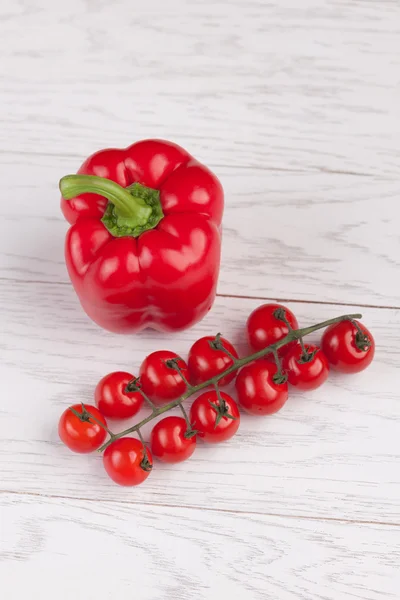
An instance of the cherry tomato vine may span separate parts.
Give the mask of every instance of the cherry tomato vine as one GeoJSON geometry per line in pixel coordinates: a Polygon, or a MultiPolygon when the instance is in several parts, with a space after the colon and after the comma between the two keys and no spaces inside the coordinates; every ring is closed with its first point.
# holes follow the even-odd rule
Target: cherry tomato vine
{"type": "Polygon", "coordinates": [[[194,343],[189,353],[188,364],[177,354],[164,350],[154,352],[144,359],[138,377],[126,372],[111,373],[102,378],[95,390],[96,407],[82,404],[69,407],[61,416],[59,424],[59,437],[72,451],[84,453],[96,450],[103,452],[104,468],[112,480],[121,485],[131,486],[140,484],[148,477],[153,465],[153,457],[163,462],[176,463],[188,459],[195,450],[198,438],[210,443],[217,443],[229,439],[237,432],[240,422],[239,406],[249,414],[268,415],[280,410],[288,398],[288,383],[302,390],[312,390],[322,385],[327,379],[330,367],[344,373],[354,373],[365,369],[373,359],[375,347],[373,336],[359,320],[360,314],[343,315],[305,328],[298,328],[296,317],[286,307],[276,304],[265,304],[253,311],[247,322],[247,336],[254,353],[240,359],[233,345],[219,334],[202,338],[194,343]],[[105,418],[126,418],[135,415],[144,403],[151,413],[135,425],[115,434],[109,427],[105,418]],[[144,425],[176,407],[180,408],[182,416],[168,416],[159,421],[152,430],[149,449],[145,444],[141,431],[144,425]],[[303,337],[323,328],[327,328],[322,337],[321,347],[304,343],[303,337]],[[220,388],[236,378],[237,402],[220,388]],[[188,414],[182,403],[195,394],[197,395],[188,414]],[[135,432],[139,439],[130,437],[135,432]]]}

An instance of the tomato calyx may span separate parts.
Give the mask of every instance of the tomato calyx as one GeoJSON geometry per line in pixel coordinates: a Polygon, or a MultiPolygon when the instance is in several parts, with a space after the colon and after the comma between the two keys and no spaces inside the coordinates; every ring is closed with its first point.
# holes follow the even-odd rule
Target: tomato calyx
{"type": "Polygon", "coordinates": [[[140,377],[136,377],[129,381],[125,388],[125,393],[140,392],[141,390],[140,377]]]}
{"type": "Polygon", "coordinates": [[[209,340],[209,346],[214,350],[224,351],[226,350],[223,345],[221,341],[222,334],[221,333],[217,333],[214,338],[213,340],[209,340]]]}
{"type": "Polygon", "coordinates": [[[191,388],[191,384],[189,382],[186,378],[183,372],[181,367],[179,366],[179,362],[185,364],[182,358],[181,357],[177,357],[175,358],[171,358],[164,361],[164,363],[167,367],[168,368],[172,369],[178,372],[181,377],[188,388],[191,388]]]}
{"type": "Polygon", "coordinates": [[[354,341],[357,349],[363,352],[367,352],[372,344],[370,337],[365,333],[358,322],[354,319],[348,319],[351,323],[356,329],[357,331],[354,337],[354,341]]]}
{"type": "Polygon", "coordinates": [[[87,410],[83,402],[81,402],[82,409],[82,413],[80,413],[71,406],[69,409],[81,422],[96,423],[109,434],[111,439],[115,437],[113,433],[109,430],[107,426],[106,426],[87,410]]]}
{"type": "Polygon", "coordinates": [[[312,361],[318,351],[318,348],[316,348],[312,351],[310,352],[308,346],[304,346],[304,350],[301,355],[297,361],[298,364],[305,364],[312,361]]]}
{"type": "Polygon", "coordinates": [[[190,427],[190,428],[186,429],[188,430],[183,434],[183,437],[187,439],[191,439],[191,438],[196,436],[198,433],[198,431],[190,427]]]}
{"type": "Polygon", "coordinates": [[[209,346],[210,346],[212,350],[225,352],[224,353],[230,358],[231,358],[234,364],[237,362],[237,358],[226,348],[221,340],[222,336],[222,334],[221,333],[217,333],[214,338],[213,340],[209,340],[209,346]]]}
{"type": "Polygon", "coordinates": [[[181,371],[181,369],[178,363],[181,361],[182,362],[184,362],[182,358],[181,357],[177,357],[175,358],[171,358],[164,361],[167,367],[178,371],[181,371]]]}
{"type": "Polygon", "coordinates": [[[290,331],[291,327],[290,323],[288,323],[286,316],[286,312],[284,308],[280,307],[281,308],[276,309],[273,314],[275,318],[284,322],[288,327],[290,331]]]}
{"type": "Polygon", "coordinates": [[[144,448],[144,455],[142,461],[141,459],[140,465],[141,469],[146,472],[150,472],[152,470],[153,466],[149,460],[146,448],[144,448]]]}
{"type": "Polygon", "coordinates": [[[141,384],[140,377],[136,377],[129,381],[124,390],[126,394],[127,393],[130,393],[139,392],[145,401],[153,411],[157,408],[155,406],[151,399],[144,392],[141,384]]]}
{"type": "Polygon", "coordinates": [[[354,320],[351,320],[352,323],[357,330],[357,332],[355,335],[355,344],[356,346],[360,351],[367,352],[368,350],[371,346],[371,341],[368,335],[365,334],[358,323],[354,320]]]}
{"type": "Polygon", "coordinates": [[[178,356],[179,357],[168,359],[165,362],[165,366],[166,364],[167,368],[173,369],[178,372],[178,373],[186,386],[187,390],[191,390],[194,388],[193,387],[186,377],[182,369],[179,364],[179,362],[183,363],[185,366],[185,363],[182,358],[178,356]]]}
{"type": "Polygon", "coordinates": [[[282,372],[278,372],[274,374],[272,378],[274,382],[275,383],[279,385],[282,384],[286,383],[288,379],[288,377],[287,373],[282,372]]]}
{"type": "Polygon", "coordinates": [[[371,342],[368,336],[363,334],[359,332],[358,331],[355,337],[355,343],[358,349],[362,351],[367,352],[368,350],[371,346],[371,342]]]}
{"type": "Polygon", "coordinates": [[[215,430],[223,417],[233,420],[238,419],[230,413],[228,405],[222,397],[218,389],[217,390],[218,400],[219,404],[214,403],[210,399],[208,402],[213,408],[216,412],[216,416],[214,428],[215,430]]]}
{"type": "Polygon", "coordinates": [[[69,410],[82,422],[90,422],[90,419],[92,416],[87,410],[84,404],[82,403],[81,402],[82,408],[82,413],[80,413],[73,408],[74,407],[69,407],[69,410]]]}
{"type": "Polygon", "coordinates": [[[280,358],[276,349],[274,351],[273,349],[273,354],[275,362],[277,369],[277,371],[272,377],[273,382],[278,385],[287,383],[288,378],[288,374],[282,370],[282,366],[280,358]]]}

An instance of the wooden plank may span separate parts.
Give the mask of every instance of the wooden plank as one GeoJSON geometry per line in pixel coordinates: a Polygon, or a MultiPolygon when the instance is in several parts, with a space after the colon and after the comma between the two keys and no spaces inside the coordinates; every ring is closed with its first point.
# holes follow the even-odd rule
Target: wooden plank
{"type": "Polygon", "coordinates": [[[196,509],[157,507],[140,504],[75,500],[6,494],[1,496],[3,521],[0,545],[0,571],[2,583],[10,600],[19,600],[29,587],[29,599],[34,600],[56,596],[61,600],[82,596],[83,589],[87,598],[138,597],[142,600],[151,600],[165,598],[203,600],[214,600],[219,597],[252,600],[334,600],[340,599],[396,600],[400,581],[398,565],[400,559],[399,528],[394,526],[364,525],[313,520],[285,519],[260,515],[242,515],[196,509]]]}
{"type": "MultiPolygon", "coordinates": [[[[400,249],[397,222],[391,215],[395,214],[398,200],[398,182],[336,174],[277,173],[248,169],[222,168],[217,170],[226,190],[226,206],[224,220],[222,265],[219,286],[219,293],[260,297],[277,296],[281,298],[367,304],[382,306],[400,306],[400,249]]],[[[53,158],[50,166],[47,157],[33,156],[24,167],[24,178],[20,177],[20,165],[15,164],[13,156],[1,157],[0,163],[7,175],[4,197],[9,199],[0,205],[1,224],[0,249],[0,277],[24,280],[59,282],[68,282],[63,255],[64,236],[68,226],[59,211],[59,193],[56,188],[59,178],[64,174],[75,171],[80,164],[73,158],[53,158]]]]}
{"type": "Polygon", "coordinates": [[[354,377],[334,376],[314,394],[292,394],[284,410],[274,417],[259,420],[245,416],[235,440],[216,448],[200,444],[191,460],[177,467],[157,465],[145,485],[133,490],[120,489],[105,477],[100,456],[74,456],[57,441],[57,421],[62,410],[74,401],[92,402],[96,381],[111,369],[137,370],[146,352],[168,346],[184,355],[196,337],[221,330],[246,353],[243,328],[246,317],[259,301],[220,297],[210,315],[194,330],[168,337],[153,332],[122,338],[100,331],[84,317],[67,279],[62,253],[66,225],[59,214],[57,181],[65,172],[74,171],[84,157],[99,148],[154,136],[175,139],[218,172],[227,196],[220,295],[292,298],[303,302],[290,304],[304,325],[351,309],[311,303],[315,301],[400,307],[399,238],[396,226],[400,139],[400,109],[397,86],[400,63],[400,4],[390,0],[349,2],[232,0],[222,3],[192,0],[151,0],[134,7],[124,1],[111,4],[72,0],[62,10],[51,0],[17,1],[0,5],[0,172],[3,184],[0,211],[1,406],[0,475],[0,579],[9,599],[54,597],[167,599],[213,600],[220,597],[254,600],[394,600],[398,598],[400,545],[399,410],[398,394],[400,310],[366,309],[364,318],[377,339],[377,359],[366,373],[354,377]]]}
{"type": "Polygon", "coordinates": [[[51,161],[55,153],[79,153],[83,156],[107,145],[127,145],[136,139],[153,136],[171,138],[184,145],[208,164],[319,171],[342,171],[397,178],[400,171],[400,111],[396,86],[400,67],[400,13],[398,3],[390,0],[349,2],[309,0],[305,3],[231,0],[223,3],[187,1],[184,8],[179,0],[164,2],[155,0],[141,4],[129,11],[125,2],[95,6],[84,0],[69,2],[61,13],[54,1],[35,2],[35,10],[23,2],[1,3],[2,34],[0,39],[2,111],[0,117],[0,148],[7,154],[11,152],[43,153],[51,161]]]}
{"type": "MultiPolygon", "coordinates": [[[[78,401],[93,402],[93,391],[98,380],[109,371],[121,369],[136,373],[145,355],[157,349],[169,348],[185,356],[196,337],[221,331],[237,345],[242,355],[247,353],[243,326],[248,315],[260,302],[252,300],[220,298],[207,318],[193,330],[171,336],[148,332],[136,337],[109,334],[90,324],[78,307],[74,294],[68,286],[13,283],[0,289],[3,309],[0,376],[4,390],[2,406],[2,461],[0,467],[0,489],[18,492],[41,493],[92,499],[118,499],[133,502],[216,508],[273,514],[316,516],[400,523],[400,481],[398,472],[400,423],[397,387],[400,361],[399,311],[367,309],[364,320],[377,338],[377,356],[369,370],[356,376],[333,375],[325,386],[311,394],[293,393],[283,410],[270,418],[243,417],[240,430],[234,440],[216,447],[200,444],[191,460],[178,466],[158,465],[144,485],[134,491],[118,488],[105,476],[100,455],[80,456],[71,454],[58,440],[57,423],[61,412],[70,404],[78,401]]],[[[298,315],[301,324],[306,325],[343,313],[343,307],[299,304],[288,304],[298,315]]],[[[147,440],[150,431],[147,427],[144,432],[147,440]]]]}

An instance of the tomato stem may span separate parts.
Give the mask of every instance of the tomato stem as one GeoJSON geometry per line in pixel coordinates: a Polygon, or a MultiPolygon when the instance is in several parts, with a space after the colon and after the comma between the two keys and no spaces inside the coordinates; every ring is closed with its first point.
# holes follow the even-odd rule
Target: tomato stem
{"type": "Polygon", "coordinates": [[[141,432],[140,429],[137,429],[137,433],[140,440],[143,446],[144,455],[140,465],[143,470],[147,472],[152,470],[152,465],[149,459],[148,451],[146,446],[141,432]]]}
{"type": "MultiPolygon", "coordinates": [[[[176,407],[181,406],[184,401],[194,394],[210,386],[214,386],[217,389],[219,381],[231,373],[252,362],[269,354],[276,354],[279,349],[291,342],[299,340],[303,337],[316,331],[337,323],[348,320],[361,319],[362,314],[349,314],[333,318],[311,326],[295,330],[292,329],[286,336],[277,342],[267,347],[245,357],[236,359],[232,365],[217,375],[195,386],[193,386],[187,382],[188,388],[181,397],[160,407],[155,407],[151,414],[135,425],[124,430],[116,434],[109,432],[112,438],[106,442],[99,448],[99,452],[104,451],[112,441],[138,431],[142,427],[155,418],[176,407]]],[[[180,368],[176,369],[176,362],[173,368],[180,371],[180,368]]]]}
{"type": "Polygon", "coordinates": [[[141,378],[137,377],[129,381],[125,389],[125,392],[136,392],[140,393],[143,398],[148,405],[149,405],[152,410],[156,410],[156,406],[155,405],[145,393],[142,389],[140,383],[140,379],[141,378]]]}
{"type": "MultiPolygon", "coordinates": [[[[284,308],[279,308],[274,312],[274,316],[279,320],[281,320],[285,323],[288,328],[289,332],[293,331],[292,327],[286,316],[286,312],[284,308]]],[[[301,358],[303,362],[307,362],[310,360],[310,356],[305,345],[303,340],[301,336],[298,338],[302,351],[301,358]]]]}
{"type": "Polygon", "coordinates": [[[179,357],[176,358],[172,358],[165,361],[166,366],[177,371],[186,385],[187,389],[187,390],[191,390],[193,386],[191,384],[187,379],[178,363],[184,360],[179,357]]]}
{"type": "Polygon", "coordinates": [[[184,437],[189,439],[190,438],[194,436],[197,432],[193,430],[190,420],[186,411],[181,402],[178,407],[180,408],[187,425],[187,429],[185,433],[184,432],[184,437]]]}
{"type": "Polygon", "coordinates": [[[82,407],[82,413],[77,412],[73,407],[69,407],[69,410],[83,422],[88,422],[91,420],[95,422],[110,435],[111,441],[115,437],[114,433],[91,413],[88,411],[83,403],[81,403],[82,407]]]}
{"type": "Polygon", "coordinates": [[[282,370],[282,366],[277,349],[275,349],[272,351],[277,368],[277,372],[273,375],[273,381],[278,384],[282,384],[287,382],[288,376],[282,370]]]}
{"type": "Polygon", "coordinates": [[[357,330],[357,333],[355,337],[355,342],[357,347],[361,350],[365,352],[367,352],[367,351],[371,345],[371,341],[368,336],[364,333],[359,324],[353,318],[351,321],[354,326],[357,330]]]}
{"type": "Polygon", "coordinates": [[[209,342],[210,347],[214,350],[218,350],[223,352],[233,361],[234,365],[238,359],[226,348],[225,347],[221,341],[221,333],[217,333],[214,339],[209,342]]]}
{"type": "Polygon", "coordinates": [[[227,412],[227,407],[225,402],[223,398],[222,397],[218,383],[214,384],[214,385],[217,396],[219,406],[218,411],[216,417],[214,428],[216,428],[217,427],[225,412],[227,412]]]}
{"type": "Polygon", "coordinates": [[[229,409],[227,404],[222,396],[218,383],[215,383],[214,386],[217,396],[218,404],[213,403],[209,400],[210,405],[215,409],[216,413],[216,418],[214,426],[215,430],[223,417],[228,418],[232,420],[236,420],[236,417],[235,417],[229,413],[229,409]]]}
{"type": "Polygon", "coordinates": [[[302,350],[301,357],[301,358],[304,362],[308,362],[309,359],[310,361],[310,354],[307,349],[302,338],[299,338],[299,342],[302,350]]]}

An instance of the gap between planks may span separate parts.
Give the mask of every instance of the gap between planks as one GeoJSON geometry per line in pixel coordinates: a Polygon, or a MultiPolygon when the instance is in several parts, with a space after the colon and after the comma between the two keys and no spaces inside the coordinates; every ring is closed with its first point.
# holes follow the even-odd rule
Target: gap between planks
{"type": "MultiPolygon", "coordinates": [[[[293,303],[319,305],[351,307],[356,306],[362,308],[393,310],[400,310],[400,306],[384,305],[379,305],[364,303],[351,303],[332,301],[311,300],[287,298],[257,296],[241,295],[218,293],[216,295],[217,298],[225,298],[250,300],[271,301],[283,303],[293,303]]],[[[19,284],[26,285],[30,284],[43,285],[69,286],[72,284],[67,281],[63,281],[27,280],[22,280],[4,277],[0,277],[0,281],[9,282],[15,284],[19,284]]]]}
{"type": "MultiPolygon", "coordinates": [[[[258,516],[277,518],[283,518],[295,520],[299,520],[325,522],[333,522],[360,525],[373,525],[393,527],[400,527],[400,523],[387,521],[381,521],[352,519],[329,517],[321,517],[302,515],[291,515],[283,513],[268,513],[257,511],[248,511],[189,505],[168,504],[152,502],[146,502],[146,506],[166,508],[207,511],[216,513],[258,516]]],[[[100,501],[96,498],[80,497],[52,494],[43,494],[36,492],[28,492],[8,490],[0,490],[0,496],[5,494],[17,496],[65,500],[77,501],[94,502],[98,503],[100,501]]],[[[100,503],[113,503],[129,505],[140,505],[145,502],[141,502],[129,501],[115,498],[113,499],[102,499],[100,503]]]]}
{"type": "Polygon", "coordinates": [[[400,310],[400,306],[377,305],[364,303],[349,303],[333,301],[327,301],[311,300],[287,298],[266,297],[258,296],[234,295],[217,293],[217,297],[224,298],[258,300],[262,300],[282,302],[308,304],[323,305],[338,306],[351,307],[358,306],[362,308],[400,310]]]}

